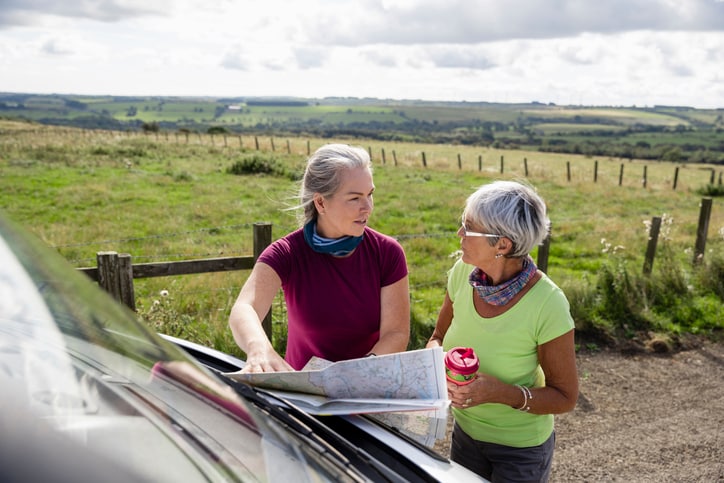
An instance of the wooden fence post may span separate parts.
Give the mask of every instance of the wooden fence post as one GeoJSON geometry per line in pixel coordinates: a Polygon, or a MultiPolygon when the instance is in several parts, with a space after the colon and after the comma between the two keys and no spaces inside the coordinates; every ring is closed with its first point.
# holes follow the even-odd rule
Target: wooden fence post
{"type": "Polygon", "coordinates": [[[538,269],[545,273],[547,273],[551,234],[550,235],[550,231],[538,248],[537,265],[538,269]]]}
{"type": "Polygon", "coordinates": [[[643,272],[646,276],[651,274],[657,245],[660,229],[662,218],[660,217],[653,217],[650,228],[647,248],[643,268],[643,272]]]}
{"type": "Polygon", "coordinates": [[[619,179],[619,186],[622,186],[623,177],[624,169],[624,165],[622,162],[620,166],[619,179]]]}
{"type": "Polygon", "coordinates": [[[286,140],[287,152],[289,154],[291,154],[291,149],[290,140],[288,139],[286,140]]]}
{"type": "Polygon", "coordinates": [[[482,155],[479,155],[478,158],[478,171],[482,171],[482,155]]]}
{"type": "Polygon", "coordinates": [[[643,188],[646,188],[647,186],[647,168],[646,164],[643,168],[643,181],[642,179],[643,188]]]}
{"type": "Polygon", "coordinates": [[[427,164],[425,152],[423,150],[422,155],[422,159],[423,167],[427,168],[427,164]]]}
{"type": "Polygon", "coordinates": [[[571,180],[571,176],[570,161],[566,161],[567,177],[567,181],[570,182],[571,180]]]}
{"type": "Polygon", "coordinates": [[[113,251],[97,252],[98,280],[98,284],[114,298],[135,311],[135,295],[133,283],[133,270],[130,254],[119,254],[113,251]]]}
{"type": "Polygon", "coordinates": [[[119,279],[120,301],[134,311],[136,311],[135,300],[135,294],[133,278],[133,269],[131,255],[129,254],[123,253],[118,255],[118,269],[119,279]]]}
{"type": "Polygon", "coordinates": [[[528,169],[527,157],[525,158],[524,159],[524,176],[527,177],[528,177],[529,174],[528,169]]]}
{"type": "Polygon", "coordinates": [[[462,168],[462,163],[461,154],[458,153],[457,155],[458,167],[460,171],[462,168]]]}
{"type": "Polygon", "coordinates": [[[673,182],[673,190],[676,190],[678,182],[679,171],[679,167],[677,166],[675,169],[674,177],[673,182]]]}
{"type": "Polygon", "coordinates": [[[705,251],[706,241],[712,206],[712,198],[703,198],[701,204],[700,215],[697,230],[697,235],[694,253],[693,263],[696,264],[700,263],[703,259],[705,251]]]}
{"type": "Polygon", "coordinates": [[[595,160],[594,165],[594,171],[593,182],[595,183],[597,182],[598,174],[598,160],[595,160]]]}
{"type": "Polygon", "coordinates": [[[383,147],[381,150],[382,162],[383,165],[387,164],[386,163],[386,159],[385,150],[383,147]]]}
{"type": "Polygon", "coordinates": [[[98,280],[98,284],[118,301],[120,298],[120,293],[119,278],[117,275],[117,260],[118,256],[117,252],[111,251],[97,252],[98,280]]]}
{"type": "Polygon", "coordinates": [[[394,164],[396,167],[398,164],[397,160],[396,151],[394,150],[392,151],[394,164]]]}
{"type": "Polygon", "coordinates": [[[503,174],[504,172],[504,157],[505,156],[501,155],[500,160],[500,173],[503,174]]]}
{"type": "MultiPolygon", "coordinates": [[[[253,255],[255,263],[265,247],[271,244],[272,232],[272,225],[269,223],[260,222],[253,225],[253,255]]],[[[262,321],[262,326],[269,340],[272,341],[272,313],[271,308],[262,321]]]]}

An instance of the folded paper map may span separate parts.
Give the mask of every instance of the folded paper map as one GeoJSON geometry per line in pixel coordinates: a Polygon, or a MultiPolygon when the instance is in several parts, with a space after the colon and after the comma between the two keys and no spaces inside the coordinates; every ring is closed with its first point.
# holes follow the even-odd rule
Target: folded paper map
{"type": "Polygon", "coordinates": [[[297,403],[310,413],[319,414],[346,414],[417,410],[447,409],[447,392],[442,349],[438,347],[335,362],[314,358],[300,371],[265,373],[249,373],[233,372],[225,374],[236,380],[273,391],[293,403],[297,403]]]}

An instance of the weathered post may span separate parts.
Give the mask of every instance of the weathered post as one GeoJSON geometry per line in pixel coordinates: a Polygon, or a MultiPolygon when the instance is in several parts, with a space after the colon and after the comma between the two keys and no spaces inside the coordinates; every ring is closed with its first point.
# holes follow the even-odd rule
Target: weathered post
{"type": "Polygon", "coordinates": [[[677,166],[675,169],[674,177],[673,182],[673,190],[676,190],[678,182],[679,171],[679,167],[677,166]]]}
{"type": "Polygon", "coordinates": [[[548,259],[549,258],[550,244],[551,233],[549,232],[545,238],[542,243],[538,248],[537,265],[542,272],[547,273],[548,259]]]}
{"type": "Polygon", "coordinates": [[[593,180],[595,184],[597,182],[598,174],[598,160],[595,160],[594,165],[594,173],[593,180]]]}
{"type": "Polygon", "coordinates": [[[644,275],[650,275],[652,271],[658,239],[662,218],[660,217],[653,217],[650,228],[648,241],[643,268],[644,275]]]}
{"type": "MultiPolygon", "coordinates": [[[[253,225],[253,256],[255,262],[266,247],[271,244],[272,232],[272,225],[269,223],[260,222],[253,225]]],[[[262,321],[262,326],[271,343],[272,340],[272,321],[271,308],[262,321]]]]}
{"type": "Polygon", "coordinates": [[[131,255],[123,253],[118,255],[118,268],[119,280],[120,300],[124,305],[128,306],[131,310],[136,311],[135,300],[135,294],[133,278],[133,269],[131,255]]]}
{"type": "Polygon", "coordinates": [[[643,168],[643,178],[642,180],[643,188],[646,188],[647,186],[647,168],[646,164],[643,168]]]}
{"type": "Polygon", "coordinates": [[[695,246],[693,263],[697,264],[702,262],[705,252],[706,240],[710,218],[712,205],[712,198],[703,198],[701,203],[700,214],[697,230],[697,236],[695,246]]]}
{"type": "Polygon", "coordinates": [[[117,252],[111,251],[97,252],[98,280],[98,284],[107,292],[117,300],[120,300],[120,290],[118,272],[118,264],[117,262],[118,256],[117,252]]]}
{"type": "Polygon", "coordinates": [[[119,254],[113,251],[97,252],[98,280],[99,286],[109,293],[112,297],[135,311],[135,296],[133,284],[133,270],[130,254],[119,254]]]}

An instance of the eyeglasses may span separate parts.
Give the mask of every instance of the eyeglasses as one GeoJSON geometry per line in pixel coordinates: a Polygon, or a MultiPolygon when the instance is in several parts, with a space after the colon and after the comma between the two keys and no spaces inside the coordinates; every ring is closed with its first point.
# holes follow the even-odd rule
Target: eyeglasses
{"type": "Polygon", "coordinates": [[[459,229],[459,231],[462,230],[462,235],[466,237],[478,237],[499,238],[503,235],[484,233],[471,231],[467,229],[464,222],[459,229]]]}

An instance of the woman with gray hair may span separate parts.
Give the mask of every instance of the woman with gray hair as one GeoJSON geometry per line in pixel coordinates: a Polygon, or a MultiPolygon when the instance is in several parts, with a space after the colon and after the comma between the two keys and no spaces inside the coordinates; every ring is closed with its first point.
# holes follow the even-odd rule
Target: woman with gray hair
{"type": "Polygon", "coordinates": [[[546,238],[550,224],[544,202],[530,186],[512,181],[497,181],[481,187],[467,199],[458,233],[461,239],[462,256],[448,272],[447,290],[434,331],[426,347],[442,346],[446,350],[457,347],[473,349],[480,364],[476,377],[466,384],[448,380],[448,393],[455,421],[451,445],[451,459],[492,481],[547,481],[550,475],[555,441],[553,415],[573,410],[577,401],[578,387],[574,341],[574,325],[566,296],[545,274],[538,270],[529,253],[546,238]]]}
{"type": "Polygon", "coordinates": [[[328,144],[318,149],[308,160],[300,189],[300,203],[302,227],[274,242],[262,252],[231,310],[229,323],[235,340],[247,357],[243,372],[267,372],[299,370],[314,356],[333,361],[404,351],[409,341],[410,313],[408,274],[405,253],[397,241],[370,228],[368,224],[374,206],[373,199],[374,187],[371,162],[366,149],[341,144],[328,144]],[[286,350],[284,359],[275,351],[261,324],[280,288],[283,289],[287,309],[288,329],[286,350]]]}

